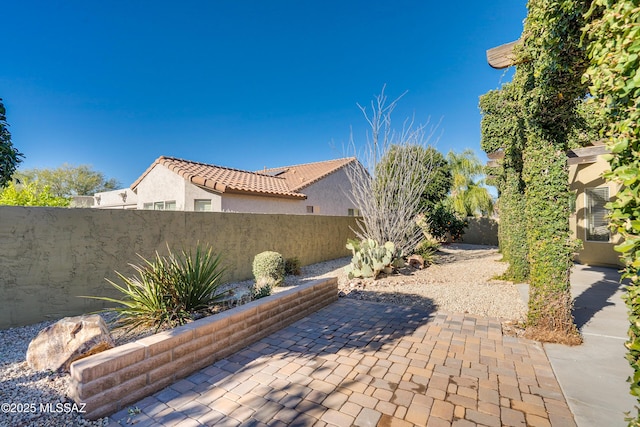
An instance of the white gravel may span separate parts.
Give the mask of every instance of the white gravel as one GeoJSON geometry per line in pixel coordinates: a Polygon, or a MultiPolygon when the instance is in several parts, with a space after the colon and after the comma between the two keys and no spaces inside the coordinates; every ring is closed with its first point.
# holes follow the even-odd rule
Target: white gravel
{"type": "MultiPolygon", "coordinates": [[[[303,267],[301,276],[288,276],[278,292],[308,281],[331,276],[338,276],[342,297],[396,304],[407,304],[418,305],[434,310],[490,316],[512,321],[522,320],[526,313],[526,306],[521,300],[514,284],[491,279],[505,272],[506,264],[499,262],[500,256],[495,248],[459,244],[444,246],[437,258],[437,263],[421,271],[406,267],[398,274],[373,280],[349,280],[342,270],[350,262],[349,257],[303,267]]],[[[0,427],[29,426],[100,426],[109,424],[107,418],[89,422],[72,406],[73,402],[66,394],[68,375],[33,371],[26,365],[25,356],[28,345],[38,332],[53,322],[49,321],[23,327],[0,330],[0,427]]],[[[252,281],[231,284],[237,297],[245,295],[252,281]]],[[[117,343],[122,343],[133,338],[114,334],[117,343]]]]}
{"type": "Polygon", "coordinates": [[[497,318],[514,323],[525,319],[527,309],[526,304],[522,301],[516,285],[506,281],[496,280],[507,269],[507,264],[498,261],[502,258],[495,247],[459,244],[442,245],[435,264],[419,271],[409,267],[403,269],[397,274],[375,280],[349,280],[345,278],[341,280],[341,289],[347,297],[406,305],[418,305],[441,311],[452,313],[466,313],[497,318]]]}

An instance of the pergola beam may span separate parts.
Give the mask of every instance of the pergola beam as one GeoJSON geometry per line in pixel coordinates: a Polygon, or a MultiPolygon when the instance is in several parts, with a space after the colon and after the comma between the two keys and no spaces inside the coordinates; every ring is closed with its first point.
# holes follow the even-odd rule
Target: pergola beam
{"type": "MultiPolygon", "coordinates": [[[[593,143],[589,146],[571,149],[567,150],[568,163],[569,165],[578,164],[583,164],[596,163],[598,155],[608,154],[610,151],[602,140],[593,143]]],[[[505,154],[503,150],[498,150],[487,154],[487,158],[491,159],[487,162],[487,166],[494,167],[499,166],[499,160],[503,159],[505,154]]]]}
{"type": "Polygon", "coordinates": [[[517,40],[512,42],[501,45],[490,49],[486,51],[487,59],[490,66],[497,69],[503,69],[515,65],[514,46],[521,40],[517,40]]]}

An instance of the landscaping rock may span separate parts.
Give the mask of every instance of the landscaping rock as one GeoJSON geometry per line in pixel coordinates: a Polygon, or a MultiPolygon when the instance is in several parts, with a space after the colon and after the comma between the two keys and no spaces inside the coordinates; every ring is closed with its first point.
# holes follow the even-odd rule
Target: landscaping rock
{"type": "Polygon", "coordinates": [[[114,342],[102,317],[98,315],[86,315],[82,316],[64,318],[40,331],[36,337],[29,344],[26,356],[26,360],[30,368],[37,371],[52,370],[50,371],[68,372],[70,364],[76,360],[95,354],[114,347],[114,342]]]}
{"type": "Polygon", "coordinates": [[[413,254],[407,258],[407,261],[410,266],[417,269],[423,269],[424,267],[425,262],[423,257],[422,256],[417,254],[413,254]]]}

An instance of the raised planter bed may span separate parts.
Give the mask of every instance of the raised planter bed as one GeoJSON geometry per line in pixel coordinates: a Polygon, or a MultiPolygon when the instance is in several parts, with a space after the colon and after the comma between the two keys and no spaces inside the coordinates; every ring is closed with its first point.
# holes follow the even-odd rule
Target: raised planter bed
{"type": "Polygon", "coordinates": [[[94,419],[114,413],[192,373],[207,366],[336,301],[338,297],[338,286],[336,277],[309,282],[291,289],[158,334],[84,358],[73,363],[70,368],[70,396],[79,404],[85,404],[85,418],[94,419]]]}

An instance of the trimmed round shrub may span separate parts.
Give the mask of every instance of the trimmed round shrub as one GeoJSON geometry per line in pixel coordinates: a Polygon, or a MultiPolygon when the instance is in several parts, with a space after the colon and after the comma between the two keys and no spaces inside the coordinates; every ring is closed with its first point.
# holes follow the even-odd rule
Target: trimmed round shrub
{"type": "Polygon", "coordinates": [[[266,251],[256,255],[253,262],[253,272],[256,282],[257,287],[260,288],[266,285],[273,287],[277,287],[284,281],[285,271],[285,261],[282,255],[276,252],[270,251],[266,251]]]}

